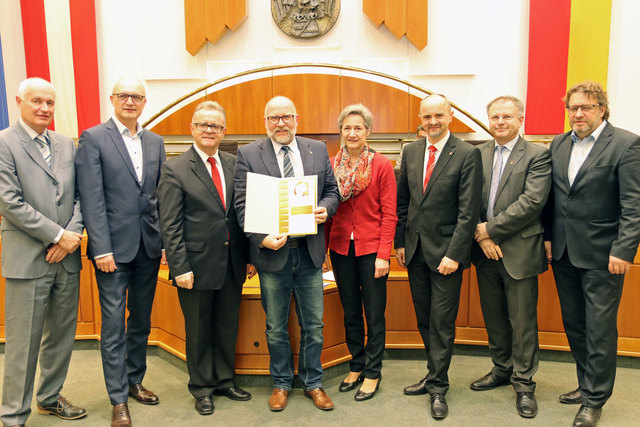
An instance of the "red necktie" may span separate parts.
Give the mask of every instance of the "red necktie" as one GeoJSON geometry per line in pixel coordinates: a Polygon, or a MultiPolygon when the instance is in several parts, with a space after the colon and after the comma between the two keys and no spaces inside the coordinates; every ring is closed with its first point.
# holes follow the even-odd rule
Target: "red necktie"
{"type": "Polygon", "coordinates": [[[220,174],[216,166],[216,162],[214,157],[208,157],[207,161],[211,164],[211,173],[214,184],[219,194],[222,201],[223,207],[226,209],[223,190],[222,185],[220,174]]]}
{"type": "Polygon", "coordinates": [[[429,150],[429,154],[425,175],[423,189],[423,194],[426,190],[426,188],[435,165],[435,153],[438,149],[433,145],[429,145],[428,150],[429,150]]]}

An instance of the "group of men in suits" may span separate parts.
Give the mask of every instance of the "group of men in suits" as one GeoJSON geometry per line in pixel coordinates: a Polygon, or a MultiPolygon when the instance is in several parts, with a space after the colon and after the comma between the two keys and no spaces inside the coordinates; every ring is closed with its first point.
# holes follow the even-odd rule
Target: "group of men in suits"
{"type": "Polygon", "coordinates": [[[538,414],[533,377],[538,367],[537,305],[539,276],[551,262],[560,300],[564,326],[577,367],[578,389],[558,396],[561,403],[581,405],[572,424],[576,426],[596,426],[603,406],[612,393],[616,367],[617,317],[624,279],[640,243],[640,136],[610,125],[607,94],[598,83],[584,82],[570,88],[564,101],[572,130],[553,139],[549,150],[520,138],[519,131],[523,121],[524,104],[512,96],[499,96],[486,106],[493,140],[475,149],[447,132],[453,115],[449,101],[443,95],[431,95],[422,100],[419,113],[428,136],[408,145],[403,154],[398,185],[398,218],[396,252],[399,265],[407,267],[415,311],[428,358],[428,375],[403,391],[408,395],[431,394],[431,416],[440,420],[449,414],[445,396],[449,386],[447,374],[451,358],[462,271],[472,260],[476,267],[482,311],[485,320],[493,366],[490,372],[469,386],[480,392],[511,383],[516,393],[516,408],[520,416],[530,419],[538,414]]]}
{"type": "MultiPolygon", "coordinates": [[[[128,395],[145,404],[158,404],[158,397],[143,386],[151,312],[159,264],[167,259],[185,319],[188,386],[196,401],[195,410],[203,416],[214,412],[212,394],[248,401],[252,396],[234,384],[234,361],[242,283],[258,270],[274,388],[268,403],[273,412],[285,409],[293,378],[293,360],[287,327],[292,296],[302,331],[298,372],[306,394],[320,410],[332,410],[333,403],[322,386],[323,303],[322,266],[325,254],[323,223],[335,213],[340,199],[325,145],[296,135],[299,118],[292,100],[278,95],[266,104],[264,118],[267,137],[238,149],[238,158],[218,150],[226,129],[226,112],[220,104],[208,100],[196,106],[190,126],[195,143],[188,151],[166,162],[162,138],[142,128],[138,121],[146,102],[144,85],[137,79],[119,78],[111,94],[115,117],[82,133],[77,152],[72,140],[48,129],[55,109],[55,90],[49,82],[36,78],[24,80],[18,91],[19,122],[0,133],[0,210],[3,247],[2,273],[6,280],[6,346],[1,421],[7,425],[24,425],[29,415],[38,358],[42,372],[37,392],[38,412],[72,420],[87,414],[60,395],[73,347],[77,314],[81,232],[88,229],[88,255],[95,265],[102,317],[101,350],[106,386],[112,405],[112,426],[129,426],[128,395]],[[243,232],[248,172],[277,177],[318,176],[316,219],[319,233],[301,237],[243,232]]],[[[476,149],[448,131],[454,116],[450,101],[442,95],[429,95],[420,103],[420,116],[427,136],[405,146],[398,183],[398,222],[395,241],[397,261],[407,268],[418,327],[428,353],[427,377],[403,390],[408,395],[430,394],[431,415],[437,420],[447,417],[448,370],[451,360],[463,270],[475,263],[493,367],[489,373],[471,384],[472,390],[488,390],[511,383],[515,389],[517,413],[529,419],[537,414],[534,376],[538,365],[537,312],[537,276],[552,262],[561,304],[564,325],[577,366],[578,388],[559,397],[562,403],[581,404],[573,425],[596,426],[603,406],[612,393],[616,363],[616,319],[624,278],[640,242],[640,137],[610,125],[607,95],[597,83],[585,82],[570,88],[565,101],[572,131],[555,137],[549,150],[518,137],[525,106],[516,97],[500,96],[486,106],[493,140],[476,149]]]]}

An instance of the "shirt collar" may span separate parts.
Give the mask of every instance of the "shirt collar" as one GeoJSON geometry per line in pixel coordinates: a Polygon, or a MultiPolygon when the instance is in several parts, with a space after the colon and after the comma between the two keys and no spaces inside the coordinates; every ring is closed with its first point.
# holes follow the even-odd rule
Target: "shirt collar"
{"type": "Polygon", "coordinates": [[[276,155],[277,156],[280,152],[281,148],[285,145],[289,147],[289,148],[293,154],[299,154],[296,137],[294,136],[293,140],[288,144],[281,144],[277,142],[276,142],[272,139],[270,139],[272,143],[274,151],[276,155]]]}
{"type": "Polygon", "coordinates": [[[438,152],[442,152],[443,149],[450,136],[450,133],[447,129],[447,132],[445,136],[439,141],[435,144],[433,144],[430,142],[428,137],[425,138],[427,143],[427,150],[430,145],[434,145],[436,147],[437,151],[438,152]]]}
{"type": "MultiPolygon", "coordinates": [[[[519,139],[519,135],[516,136],[516,137],[503,145],[502,146],[506,148],[509,151],[507,152],[512,152],[515,145],[518,139],[519,139]]],[[[496,141],[494,147],[500,146],[499,145],[496,141]]]]}
{"type": "Polygon", "coordinates": [[[571,131],[571,137],[574,143],[575,142],[581,141],[584,142],[588,142],[591,137],[593,137],[593,142],[597,141],[597,140],[604,129],[608,121],[604,120],[603,121],[591,134],[581,140],[575,133],[575,131],[571,131]]]}
{"type": "Polygon", "coordinates": [[[193,146],[195,150],[204,163],[208,163],[208,158],[210,157],[214,157],[216,160],[217,164],[221,165],[221,163],[219,153],[219,148],[214,155],[210,156],[203,151],[194,143],[193,146]]]}
{"type": "Polygon", "coordinates": [[[25,123],[22,118],[19,118],[19,122],[31,139],[35,139],[38,135],[43,135],[48,141],[50,140],[47,129],[46,128],[42,134],[38,133],[25,123]]]}
{"type": "MultiPolygon", "coordinates": [[[[120,134],[124,134],[125,132],[130,133],[129,129],[116,118],[116,116],[113,116],[112,118],[116,125],[120,134]]],[[[136,123],[136,135],[140,135],[143,129],[142,128],[139,123],[136,123]]],[[[134,136],[133,134],[132,137],[134,136]]]]}

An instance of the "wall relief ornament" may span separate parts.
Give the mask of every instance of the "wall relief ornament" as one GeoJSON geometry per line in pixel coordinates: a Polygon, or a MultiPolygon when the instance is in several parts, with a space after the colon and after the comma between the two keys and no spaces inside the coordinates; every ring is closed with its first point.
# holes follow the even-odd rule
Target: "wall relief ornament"
{"type": "Polygon", "coordinates": [[[339,15],[340,9],[340,0],[272,0],[271,4],[272,16],[278,27],[286,34],[291,37],[301,39],[307,39],[321,36],[328,32],[334,25],[339,15]]]}

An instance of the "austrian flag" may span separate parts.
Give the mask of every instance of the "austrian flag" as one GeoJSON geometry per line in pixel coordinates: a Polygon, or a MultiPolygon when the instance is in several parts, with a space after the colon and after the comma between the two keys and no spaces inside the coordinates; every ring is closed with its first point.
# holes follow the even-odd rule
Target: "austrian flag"
{"type": "Polygon", "coordinates": [[[56,87],[56,108],[54,117],[56,131],[76,139],[81,131],[100,123],[99,84],[97,57],[95,6],[93,0],[20,0],[21,8],[27,77],[40,77],[50,81],[56,87]]]}

